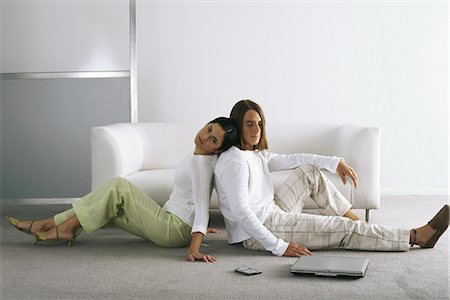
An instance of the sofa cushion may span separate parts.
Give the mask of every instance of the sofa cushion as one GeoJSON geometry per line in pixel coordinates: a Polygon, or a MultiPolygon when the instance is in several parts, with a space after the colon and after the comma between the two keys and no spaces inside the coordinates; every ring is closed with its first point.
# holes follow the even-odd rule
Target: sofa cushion
{"type": "Polygon", "coordinates": [[[129,175],[125,176],[125,178],[135,185],[143,192],[148,195],[156,202],[160,205],[163,206],[168,199],[173,187],[175,169],[157,169],[155,170],[149,170],[136,172],[129,175]]]}

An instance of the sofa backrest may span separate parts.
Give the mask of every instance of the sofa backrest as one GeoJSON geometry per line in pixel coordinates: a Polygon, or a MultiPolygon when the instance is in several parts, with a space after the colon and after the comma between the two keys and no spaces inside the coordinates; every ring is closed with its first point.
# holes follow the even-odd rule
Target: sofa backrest
{"type": "Polygon", "coordinates": [[[143,154],[141,170],[158,169],[169,169],[176,168],[186,156],[194,151],[195,144],[194,143],[195,136],[202,125],[197,123],[135,123],[131,124],[141,138],[143,150],[143,154]]]}
{"type": "MultiPolygon", "coordinates": [[[[142,153],[142,163],[141,170],[176,168],[181,161],[194,150],[194,138],[201,126],[194,123],[133,123],[132,126],[140,136],[143,148],[142,153]]],[[[294,153],[299,152],[327,155],[336,154],[331,152],[330,147],[334,136],[339,126],[324,124],[276,123],[267,125],[267,133],[270,151],[281,153],[294,153]]]]}
{"type": "MultiPolygon", "coordinates": [[[[143,148],[142,153],[142,170],[175,168],[194,148],[194,138],[201,126],[196,123],[133,123],[132,126],[140,136],[143,148]]],[[[334,153],[330,153],[333,139],[339,127],[332,124],[279,123],[272,123],[267,126],[267,133],[270,151],[281,153],[294,153],[298,152],[319,154],[326,155],[337,155],[334,153]]]]}
{"type": "Polygon", "coordinates": [[[329,124],[290,123],[269,123],[266,127],[269,151],[277,153],[307,153],[325,155],[336,155],[331,148],[333,143],[334,137],[339,129],[339,125],[329,124]]]}

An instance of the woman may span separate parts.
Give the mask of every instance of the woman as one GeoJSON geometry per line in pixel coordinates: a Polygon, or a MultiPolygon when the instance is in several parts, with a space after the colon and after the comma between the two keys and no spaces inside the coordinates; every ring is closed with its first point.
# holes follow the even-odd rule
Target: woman
{"type": "Polygon", "coordinates": [[[120,227],[136,235],[149,240],[160,246],[167,247],[182,247],[190,244],[187,255],[189,261],[201,260],[207,262],[212,262],[216,260],[213,256],[203,254],[199,251],[202,239],[208,230],[207,226],[209,219],[209,205],[212,188],[213,169],[219,153],[238,143],[239,136],[234,122],[227,118],[221,117],[215,119],[204,126],[197,134],[194,141],[195,145],[194,153],[187,156],[176,170],[174,180],[174,188],[168,200],[162,208],[150,198],[125,179],[121,178],[114,179],[73,203],[73,208],[56,215],[52,218],[36,221],[20,221],[9,217],[8,221],[18,229],[35,237],[36,241],[52,241],[63,240],[68,241],[69,247],[79,233],[83,230],[89,233],[96,231],[111,221],[120,227]]]}
{"type": "Polygon", "coordinates": [[[417,229],[406,230],[377,225],[371,225],[359,220],[351,210],[351,205],[319,169],[324,168],[331,172],[337,172],[345,184],[345,176],[349,177],[357,188],[358,180],[356,172],[340,158],[306,154],[296,154],[280,155],[269,152],[266,139],[264,113],[258,104],[250,100],[242,100],[235,104],[230,116],[236,123],[241,135],[240,148],[232,147],[218,158],[214,172],[216,188],[218,192],[220,209],[225,219],[229,243],[243,242],[244,247],[254,250],[267,250],[278,256],[289,256],[312,255],[311,249],[340,248],[379,251],[407,251],[414,243],[423,248],[432,248],[449,225],[449,206],[445,205],[429,223],[417,229]],[[275,196],[270,172],[283,169],[295,169],[275,196]],[[310,197],[316,202],[321,215],[315,215],[302,213],[304,201],[310,197]]]}

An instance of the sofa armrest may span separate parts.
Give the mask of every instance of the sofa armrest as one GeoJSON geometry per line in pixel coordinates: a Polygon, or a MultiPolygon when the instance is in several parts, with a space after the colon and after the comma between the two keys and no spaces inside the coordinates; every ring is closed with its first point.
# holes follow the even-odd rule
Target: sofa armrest
{"type": "Polygon", "coordinates": [[[139,135],[131,123],[119,123],[105,126],[94,127],[91,131],[91,186],[92,190],[113,178],[118,177],[123,177],[129,174],[140,170],[143,163],[143,147],[141,139],[139,135]]]}
{"type": "Polygon", "coordinates": [[[351,200],[354,207],[368,209],[379,208],[380,204],[380,163],[379,132],[378,128],[364,127],[353,125],[344,125],[339,128],[332,144],[333,150],[336,156],[340,156],[344,158],[349,165],[357,172],[359,180],[359,188],[356,190],[352,185],[351,196],[351,200]]]}

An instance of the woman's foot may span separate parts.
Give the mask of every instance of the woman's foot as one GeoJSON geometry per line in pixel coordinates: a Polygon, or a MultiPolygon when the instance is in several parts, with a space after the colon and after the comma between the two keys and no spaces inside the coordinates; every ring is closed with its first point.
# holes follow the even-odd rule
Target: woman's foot
{"type": "Polygon", "coordinates": [[[44,236],[44,240],[48,241],[61,240],[71,241],[75,239],[77,235],[76,234],[77,229],[81,226],[76,216],[72,216],[72,217],[68,219],[60,225],[53,227],[46,231],[36,233],[40,237],[44,236]]]}
{"type": "Polygon", "coordinates": [[[14,225],[16,228],[22,231],[32,233],[30,234],[36,235],[37,232],[50,230],[51,228],[55,226],[54,220],[53,218],[49,218],[49,219],[34,221],[22,221],[18,220],[18,223],[14,225]]]}
{"type": "Polygon", "coordinates": [[[69,241],[74,240],[76,237],[75,232],[76,231],[68,228],[64,228],[63,226],[56,226],[45,232],[44,233],[40,232],[38,234],[39,237],[45,236],[46,237],[42,240],[51,241],[62,240],[69,241]]]}

